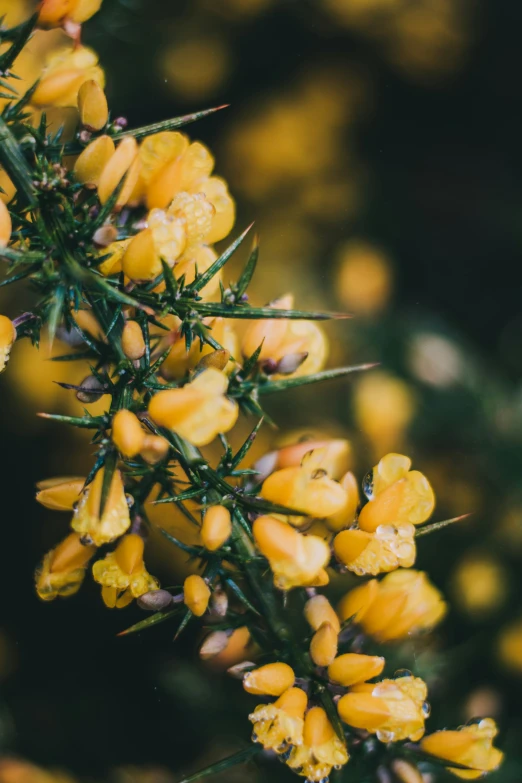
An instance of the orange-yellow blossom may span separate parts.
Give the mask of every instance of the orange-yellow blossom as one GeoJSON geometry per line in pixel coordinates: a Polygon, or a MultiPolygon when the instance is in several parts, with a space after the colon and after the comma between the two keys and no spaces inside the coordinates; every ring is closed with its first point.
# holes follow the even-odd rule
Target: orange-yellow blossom
{"type": "Polygon", "coordinates": [[[340,480],[340,484],[346,493],[346,498],[345,503],[339,511],[327,518],[326,523],[329,529],[336,532],[348,527],[354,523],[360,500],[359,490],[356,478],[352,472],[347,471],[340,480]]]}
{"type": "Polygon", "coordinates": [[[187,577],[184,582],[184,603],[194,615],[200,617],[206,612],[211,594],[210,589],[204,579],[198,575],[192,574],[187,577]]]}
{"type": "Polygon", "coordinates": [[[76,533],[72,533],[63,540],[57,547],[46,554],[41,565],[36,572],[36,590],[39,598],[46,601],[53,600],[58,596],[67,597],[76,593],[79,589],[83,580],[87,564],[97,550],[93,545],[85,546],[81,544],[80,536],[76,533]]]}
{"type": "Polygon", "coordinates": [[[318,706],[310,708],[305,716],[302,745],[294,746],[286,763],[300,775],[312,782],[317,783],[328,778],[332,768],[339,768],[348,762],[349,756],[345,743],[337,736],[323,708],[318,706]]]}
{"type": "Polygon", "coordinates": [[[110,608],[122,608],[145,593],[159,589],[159,582],[147,572],[143,560],[144,542],[141,536],[132,533],[122,537],[114,551],[106,555],[104,559],[95,562],[92,569],[94,580],[102,585],[102,597],[105,604],[110,608]]]}
{"type": "Polygon", "coordinates": [[[312,451],[315,453],[314,459],[316,469],[321,469],[327,472],[333,479],[340,479],[347,470],[351,461],[351,444],[347,439],[307,439],[279,448],[276,453],[277,457],[276,467],[280,469],[299,466],[307,454],[312,451]]]}
{"type": "Polygon", "coordinates": [[[84,491],[77,505],[71,524],[72,529],[96,545],[99,546],[112,541],[125,533],[130,525],[130,516],[121,474],[119,470],[114,471],[103,511],[100,509],[104,471],[104,467],[97,472],[90,485],[84,491]]]}
{"type": "Polygon", "coordinates": [[[12,346],[16,340],[17,333],[13,322],[7,317],[3,315],[0,315],[0,373],[4,370],[8,362],[12,346]]]}
{"type": "Polygon", "coordinates": [[[448,770],[462,779],[476,779],[484,777],[485,773],[496,770],[501,764],[503,757],[503,753],[493,746],[493,741],[498,732],[494,719],[485,718],[476,723],[464,726],[456,730],[445,730],[436,732],[423,738],[421,742],[421,748],[428,753],[448,762],[454,762],[472,768],[468,770],[452,767],[448,764],[448,770]]]}
{"type": "MultiPolygon", "coordinates": [[[[328,343],[322,330],[314,321],[298,320],[292,320],[284,318],[262,319],[252,322],[245,332],[242,343],[242,352],[245,357],[249,357],[262,345],[258,362],[270,361],[277,363],[285,357],[294,355],[307,354],[306,358],[299,365],[295,370],[284,377],[295,377],[307,375],[317,372],[324,366],[328,352],[328,343]]],[[[293,295],[287,294],[279,299],[275,300],[269,306],[275,309],[284,310],[293,309],[293,295]]]]}
{"type": "Polygon", "coordinates": [[[342,697],[338,703],[338,709],[341,719],[349,725],[375,734],[380,741],[387,742],[409,739],[416,741],[423,736],[425,729],[425,719],[430,710],[426,703],[427,689],[426,684],[419,678],[410,675],[393,679],[387,679],[375,684],[363,684],[354,686],[352,691],[342,697]]]}
{"type": "MultiPolygon", "coordinates": [[[[115,153],[115,147],[113,139],[107,135],[101,135],[92,141],[81,153],[77,159],[74,166],[74,174],[77,181],[90,188],[98,187],[102,175],[107,165],[115,153]]],[[[109,259],[100,265],[103,274],[108,274],[111,272],[106,271],[109,259]]],[[[103,255],[109,254],[109,248],[104,248],[103,255]]],[[[121,268],[113,271],[121,271],[121,268]]]]}
{"type": "MultiPolygon", "coordinates": [[[[329,517],[342,509],[346,503],[347,493],[340,484],[332,479],[321,469],[316,469],[316,461],[319,449],[306,454],[302,462],[301,466],[285,468],[274,472],[264,481],[261,491],[261,496],[272,502],[301,512],[307,516],[318,518],[329,517]]],[[[292,524],[297,525],[304,523],[304,518],[292,516],[289,520],[292,524]]]]}
{"type": "Polygon", "coordinates": [[[115,209],[120,209],[130,200],[139,175],[139,162],[137,141],[131,136],[126,136],[118,145],[113,153],[104,166],[97,183],[99,199],[103,205],[114,192],[124,177],[124,181],[115,204],[115,209]]]}
{"type": "Polygon", "coordinates": [[[158,425],[169,428],[196,446],[208,445],[219,433],[228,432],[236,423],[238,416],[238,406],[236,402],[226,397],[228,382],[225,374],[212,367],[200,373],[194,380],[181,388],[162,391],[158,392],[149,403],[149,414],[158,425]]]}
{"type": "Polygon", "coordinates": [[[292,687],[287,690],[272,704],[263,704],[256,707],[253,713],[249,714],[249,719],[253,724],[253,731],[252,738],[254,742],[259,742],[265,750],[272,750],[279,754],[286,752],[292,746],[300,746],[303,740],[304,717],[308,702],[308,698],[305,692],[299,688],[292,687]]]}
{"type": "Polygon", "coordinates": [[[126,321],[122,331],[121,342],[123,351],[126,357],[131,360],[138,360],[143,357],[146,351],[146,346],[142,330],[140,324],[134,320],[126,321]]]}
{"type": "Polygon", "coordinates": [[[274,583],[277,588],[287,590],[297,586],[309,586],[327,584],[328,576],[325,570],[330,558],[330,548],[322,538],[312,535],[304,535],[289,525],[271,516],[263,516],[256,519],[253,526],[253,532],[256,544],[260,551],[268,560],[274,576],[274,583]]]}
{"type": "Polygon", "coordinates": [[[58,27],[69,21],[79,24],[85,22],[95,14],[101,6],[103,0],[42,0],[39,6],[38,24],[43,27],[58,27]]]}
{"type": "Polygon", "coordinates": [[[279,696],[294,685],[295,677],[293,669],[287,664],[282,662],[277,662],[262,666],[245,674],[243,680],[243,686],[247,692],[257,695],[264,695],[279,696]]]}
{"type": "Polygon", "coordinates": [[[38,482],[37,487],[38,491],[36,495],[36,500],[45,507],[53,510],[72,511],[76,502],[78,501],[85,483],[85,477],[58,477],[38,482]]]}
{"type": "Polygon", "coordinates": [[[442,620],[446,612],[446,605],[441,594],[429,581],[425,573],[410,569],[400,569],[389,574],[380,581],[374,579],[352,590],[344,596],[339,605],[338,610],[341,622],[352,618],[365,632],[383,642],[399,640],[413,634],[431,629],[442,620]]]}
{"type": "Polygon", "coordinates": [[[381,524],[372,534],[360,529],[343,530],[334,538],[334,552],[339,561],[351,571],[360,576],[367,575],[376,575],[382,572],[388,572],[400,567],[409,568],[414,564],[416,555],[415,536],[415,528],[411,523],[381,524]]]}
{"type": "Polygon", "coordinates": [[[105,81],[104,72],[98,64],[98,55],[90,48],[83,46],[78,46],[74,48],[66,47],[50,52],[37,87],[31,99],[32,105],[40,107],[46,106],[69,107],[76,107],[78,92],[84,81],[93,80],[103,88],[105,81]]]}
{"type": "Polygon", "coordinates": [[[107,124],[109,114],[107,100],[103,89],[96,80],[90,79],[83,83],[78,92],[77,100],[81,124],[90,131],[100,131],[107,124]]]}
{"type": "Polygon", "coordinates": [[[371,499],[362,509],[359,515],[358,524],[361,529],[370,532],[375,532],[380,525],[407,523],[417,525],[427,520],[434,509],[435,497],[432,488],[425,476],[418,471],[410,471],[411,461],[407,456],[391,453],[382,458],[377,466],[373,469],[371,487],[367,493],[371,499]]]}

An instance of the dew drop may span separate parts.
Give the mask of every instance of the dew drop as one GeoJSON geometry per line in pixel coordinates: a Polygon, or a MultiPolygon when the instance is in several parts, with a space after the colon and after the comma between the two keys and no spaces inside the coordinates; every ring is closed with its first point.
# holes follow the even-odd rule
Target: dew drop
{"type": "Polygon", "coordinates": [[[363,480],[362,484],[362,488],[363,492],[368,500],[372,500],[374,496],[374,492],[373,490],[374,486],[373,473],[373,469],[366,474],[363,480]]]}
{"type": "Polygon", "coordinates": [[[394,675],[394,679],[396,679],[404,677],[409,677],[413,676],[411,671],[405,668],[401,669],[399,669],[395,671],[394,675]]]}
{"type": "Polygon", "coordinates": [[[429,702],[425,701],[422,705],[422,712],[425,718],[429,718],[431,713],[431,706],[429,702]]]}

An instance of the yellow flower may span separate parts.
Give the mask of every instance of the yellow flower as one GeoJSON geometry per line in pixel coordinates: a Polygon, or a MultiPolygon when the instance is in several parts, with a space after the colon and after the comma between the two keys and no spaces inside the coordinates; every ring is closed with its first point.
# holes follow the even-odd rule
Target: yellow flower
{"type": "Polygon", "coordinates": [[[276,467],[280,469],[299,466],[307,453],[314,451],[314,460],[316,469],[321,469],[334,479],[341,479],[348,469],[351,458],[351,443],[345,439],[305,439],[278,449],[276,453],[277,457],[276,467]]]}
{"type": "Polygon", "coordinates": [[[309,599],[306,603],[304,609],[304,614],[305,618],[314,631],[317,631],[324,623],[328,623],[334,627],[339,633],[340,629],[340,623],[336,613],[326,596],[318,594],[309,599]]]}
{"type": "Polygon", "coordinates": [[[369,243],[361,240],[351,240],[342,246],[338,254],[339,267],[337,277],[337,289],[340,300],[352,311],[366,315],[374,315],[383,310],[387,303],[390,295],[392,284],[392,277],[389,260],[383,252],[369,243]]]}
{"type": "Polygon", "coordinates": [[[140,163],[138,155],[138,148],[136,140],[131,136],[126,136],[119,144],[114,152],[106,162],[101,172],[97,183],[98,191],[98,196],[102,204],[105,204],[121,182],[122,178],[125,177],[124,183],[116,200],[115,209],[120,209],[131,200],[134,189],[138,180],[140,163]]]}
{"type": "Polygon", "coordinates": [[[383,371],[373,371],[356,380],[353,401],[355,418],[358,425],[370,440],[376,453],[382,454],[399,447],[403,439],[404,432],[409,425],[415,413],[415,399],[412,391],[408,385],[401,379],[383,371]]]}
{"type": "Polygon", "coordinates": [[[305,715],[303,734],[303,743],[292,748],[287,764],[299,774],[312,782],[327,780],[332,768],[338,768],[348,762],[349,757],[345,743],[337,736],[323,708],[319,707],[312,707],[305,715]]]}
{"type": "MultiPolygon", "coordinates": [[[[323,367],[327,357],[328,345],[326,338],[320,327],[312,321],[283,319],[263,319],[255,321],[247,328],[242,341],[242,352],[245,357],[251,356],[262,344],[262,348],[259,356],[259,363],[271,362],[275,369],[276,373],[273,377],[279,377],[277,373],[277,364],[285,357],[298,356],[302,354],[307,354],[304,359],[293,372],[285,373],[285,377],[295,377],[307,375],[317,372],[323,367]]],[[[289,294],[269,304],[273,309],[293,309],[293,296],[289,294]]]]}
{"type": "Polygon", "coordinates": [[[252,741],[262,743],[264,750],[272,750],[279,754],[285,753],[290,747],[301,745],[303,740],[304,716],[308,701],[306,693],[299,688],[291,687],[282,694],[274,703],[266,705],[260,705],[248,716],[253,725],[252,741]]]}
{"type": "Polygon", "coordinates": [[[122,271],[122,260],[126,249],[131,239],[125,239],[112,242],[107,247],[103,247],[99,252],[99,255],[105,257],[105,259],[97,268],[103,275],[107,276],[117,274],[122,271]]]}
{"type": "Polygon", "coordinates": [[[37,487],[38,491],[36,495],[36,500],[47,508],[54,510],[68,511],[72,511],[76,502],[79,500],[80,495],[85,483],[85,478],[81,477],[57,477],[38,482],[37,487]]]}
{"type": "Polygon", "coordinates": [[[337,654],[338,642],[338,631],[335,626],[325,621],[319,628],[312,637],[309,650],[311,659],[316,665],[321,667],[328,666],[333,662],[337,654]]]}
{"type": "Polygon", "coordinates": [[[148,463],[153,465],[160,461],[166,457],[170,448],[170,444],[163,436],[149,435],[145,435],[142,446],[140,450],[140,456],[148,463]]]}
{"type": "Polygon", "coordinates": [[[8,244],[12,231],[12,220],[8,209],[4,201],[0,200],[0,248],[4,247],[8,244]]]}
{"type": "Polygon", "coordinates": [[[421,746],[424,751],[441,759],[471,767],[473,769],[467,770],[451,767],[448,763],[448,770],[462,779],[473,779],[482,778],[485,773],[496,770],[500,765],[503,759],[503,753],[493,746],[493,741],[498,732],[494,719],[486,718],[477,723],[460,727],[457,731],[445,730],[436,732],[422,739],[421,746]]]}
{"type": "Polygon", "coordinates": [[[384,657],[352,653],[347,653],[335,658],[328,668],[328,676],[331,681],[342,685],[348,687],[364,682],[377,676],[382,673],[385,663],[384,657]]]}
{"type": "MultiPolygon", "coordinates": [[[[157,345],[156,353],[162,353],[170,343],[172,348],[161,366],[160,373],[167,380],[184,378],[188,370],[194,369],[204,357],[214,353],[213,347],[207,344],[202,344],[199,338],[194,340],[189,350],[187,351],[185,336],[181,334],[180,329],[181,322],[176,317],[168,318],[163,322],[172,328],[171,332],[157,345]]],[[[233,326],[226,320],[222,318],[203,319],[205,327],[210,330],[211,336],[232,355],[236,354],[237,344],[237,338],[233,326]]],[[[232,369],[233,363],[229,360],[225,366],[226,370],[232,369]]]]}
{"type": "Polygon", "coordinates": [[[281,696],[284,692],[293,687],[295,679],[294,671],[288,664],[281,662],[277,662],[265,665],[246,673],[243,678],[243,687],[249,693],[257,695],[281,696]]]}
{"type": "Polygon", "coordinates": [[[399,640],[413,634],[431,629],[442,620],[446,612],[446,605],[441,594],[429,581],[425,573],[409,569],[400,569],[388,575],[380,581],[372,580],[348,593],[341,601],[339,607],[339,614],[342,621],[352,618],[362,627],[365,633],[373,636],[383,642],[399,640]]]}
{"type": "Polygon", "coordinates": [[[329,581],[325,570],[330,558],[330,548],[322,538],[312,535],[304,535],[284,522],[270,516],[263,516],[256,519],[253,526],[253,532],[256,544],[261,552],[268,560],[274,575],[274,584],[278,589],[286,590],[298,586],[309,586],[325,584],[329,581]]]}
{"type": "Polygon", "coordinates": [[[387,679],[375,684],[365,684],[354,686],[354,690],[341,698],[338,703],[338,709],[341,719],[354,728],[363,729],[371,733],[375,733],[378,739],[384,743],[409,739],[416,741],[423,736],[425,729],[424,725],[426,716],[429,712],[429,707],[426,703],[427,687],[423,680],[410,675],[393,679],[387,679]]]}
{"type": "Polygon", "coordinates": [[[146,351],[146,346],[142,330],[138,322],[133,320],[130,320],[125,322],[122,332],[121,340],[123,352],[128,359],[134,360],[138,360],[143,357],[146,351]]]}
{"type": "Polygon", "coordinates": [[[112,541],[125,533],[130,525],[130,517],[121,474],[118,470],[114,471],[104,509],[100,517],[100,508],[104,471],[103,467],[97,473],[90,485],[84,491],[77,506],[70,526],[83,537],[90,539],[97,547],[112,541]]]}
{"type": "Polygon", "coordinates": [[[7,317],[3,315],[0,315],[0,372],[2,372],[5,368],[9,359],[11,349],[16,339],[16,329],[12,321],[7,317]]]}
{"type": "Polygon", "coordinates": [[[376,575],[382,572],[389,572],[401,566],[405,568],[411,567],[414,563],[416,554],[415,537],[415,527],[408,523],[379,525],[374,533],[369,533],[363,530],[355,529],[341,531],[334,539],[334,550],[337,558],[351,571],[360,576],[367,575],[376,575]]]}
{"type": "Polygon", "coordinates": [[[231,516],[229,510],[225,507],[221,505],[216,505],[209,508],[204,515],[201,531],[201,540],[206,549],[210,551],[215,551],[221,547],[229,538],[232,532],[231,516]]]}
{"type": "Polygon", "coordinates": [[[49,54],[38,85],[31,99],[32,105],[41,106],[76,107],[78,92],[84,81],[93,80],[103,88],[105,81],[104,72],[98,64],[98,55],[91,49],[84,46],[73,47],[65,47],[49,54]]]}
{"type": "Polygon", "coordinates": [[[112,441],[123,456],[128,458],[132,458],[139,454],[143,447],[146,435],[142,428],[139,420],[135,414],[128,410],[123,409],[116,412],[113,417],[112,424],[112,441]]]}
{"type": "Polygon", "coordinates": [[[49,28],[61,26],[68,21],[79,23],[85,22],[95,14],[101,6],[103,0],[42,0],[39,8],[38,25],[49,28]]]}
{"type": "Polygon", "coordinates": [[[161,391],[154,396],[149,404],[149,412],[152,419],[159,425],[171,429],[196,446],[208,445],[219,433],[228,432],[236,423],[238,415],[238,407],[236,402],[225,397],[229,381],[223,373],[213,368],[209,368],[198,374],[194,380],[181,388],[161,391]]]}
{"type": "Polygon", "coordinates": [[[513,623],[504,628],[501,632],[497,644],[499,657],[502,663],[514,673],[522,674],[522,619],[518,619],[513,623]]]}
{"type": "Polygon", "coordinates": [[[342,508],[337,512],[327,518],[326,524],[329,529],[336,532],[348,527],[354,523],[360,502],[359,490],[356,478],[352,472],[349,471],[344,474],[340,480],[340,484],[345,491],[346,495],[346,499],[342,508]]]}
{"type": "MultiPolygon", "coordinates": [[[[101,135],[92,141],[82,152],[77,159],[74,166],[74,173],[77,181],[81,183],[86,187],[93,188],[98,186],[103,172],[115,153],[115,147],[113,139],[107,135],[101,135]]],[[[117,271],[121,271],[121,267],[110,272],[106,271],[109,259],[100,265],[103,274],[109,274],[117,271]]],[[[107,255],[110,251],[111,246],[103,249],[103,255],[107,255]]],[[[122,243],[112,243],[122,247],[122,243]]],[[[111,251],[115,252],[116,248],[111,251]]]]}
{"type": "Polygon", "coordinates": [[[453,589],[456,603],[464,610],[472,615],[482,615],[493,612],[504,602],[507,594],[507,588],[505,570],[501,562],[487,555],[468,555],[458,566],[453,576],[453,589]]]}
{"type": "MultiPolygon", "coordinates": [[[[320,449],[307,453],[303,459],[301,466],[285,468],[274,472],[264,481],[261,491],[261,496],[274,503],[302,512],[308,516],[319,518],[326,518],[338,512],[346,506],[347,494],[341,484],[331,479],[323,469],[316,467],[320,460],[320,449]]],[[[288,520],[295,525],[304,523],[304,518],[292,516],[288,520]]]]}
{"type": "Polygon", "coordinates": [[[359,528],[368,532],[375,532],[380,525],[403,523],[417,525],[427,520],[432,513],[435,503],[434,493],[426,477],[420,472],[410,470],[411,461],[408,457],[397,454],[388,454],[380,460],[379,464],[373,469],[371,482],[367,494],[371,499],[361,510],[358,521],[359,528]]]}
{"type": "Polygon", "coordinates": [[[184,586],[184,603],[193,614],[198,617],[202,616],[206,612],[211,594],[209,587],[202,577],[198,575],[192,574],[185,579],[184,586]]]}
{"type": "Polygon", "coordinates": [[[82,545],[79,534],[73,533],[68,536],[53,550],[46,554],[42,563],[36,573],[36,590],[39,597],[46,601],[53,600],[58,596],[67,597],[77,593],[82,583],[87,565],[97,549],[91,545],[86,546],[82,545]]]}
{"type": "Polygon", "coordinates": [[[96,81],[91,79],[84,82],[78,92],[77,100],[80,119],[81,124],[88,130],[93,131],[100,131],[107,124],[109,114],[107,100],[103,89],[96,81]]]}
{"type": "Polygon", "coordinates": [[[92,570],[94,580],[102,585],[102,597],[106,606],[110,608],[123,608],[145,593],[159,589],[159,582],[147,572],[143,560],[144,542],[141,536],[132,533],[122,537],[114,551],[106,555],[105,558],[94,563],[92,570]]]}
{"type": "Polygon", "coordinates": [[[214,160],[208,149],[199,142],[190,143],[186,136],[178,132],[164,132],[147,137],[140,146],[141,175],[138,189],[149,209],[166,209],[175,199],[178,194],[193,195],[201,195],[214,207],[210,230],[206,235],[206,242],[213,243],[225,238],[233,227],[235,216],[235,206],[224,181],[217,177],[210,177],[214,164],[214,160]]]}

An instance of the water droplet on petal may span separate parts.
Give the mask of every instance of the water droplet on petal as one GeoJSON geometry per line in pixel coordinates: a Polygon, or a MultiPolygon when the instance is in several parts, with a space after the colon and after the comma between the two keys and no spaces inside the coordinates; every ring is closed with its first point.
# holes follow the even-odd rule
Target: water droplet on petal
{"type": "Polygon", "coordinates": [[[425,718],[429,718],[431,713],[431,706],[429,702],[425,701],[422,706],[422,712],[425,718]]]}
{"type": "Polygon", "coordinates": [[[374,490],[373,469],[366,474],[363,480],[362,484],[362,488],[363,492],[367,499],[371,501],[374,496],[374,490]]]}
{"type": "Polygon", "coordinates": [[[409,677],[413,676],[411,671],[405,668],[401,669],[399,669],[395,671],[394,675],[394,679],[405,677],[409,677]]]}

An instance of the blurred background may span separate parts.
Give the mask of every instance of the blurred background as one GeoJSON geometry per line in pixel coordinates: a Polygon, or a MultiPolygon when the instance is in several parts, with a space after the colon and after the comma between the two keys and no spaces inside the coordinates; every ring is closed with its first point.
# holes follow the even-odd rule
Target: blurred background
{"type": "MultiPolygon", "coordinates": [[[[217,173],[226,178],[238,204],[237,231],[255,218],[261,241],[261,257],[252,297],[258,305],[292,289],[299,305],[350,311],[356,318],[326,327],[330,341],[330,365],[380,361],[378,370],[276,400],[270,410],[286,429],[262,435],[257,454],[281,440],[291,430],[339,433],[352,440],[354,468],[360,478],[387,451],[405,451],[431,480],[439,497],[434,520],[473,512],[471,519],[419,541],[418,567],[426,570],[451,602],[451,613],[435,635],[393,651],[398,663],[429,679],[432,707],[431,728],[458,725],[477,715],[493,715],[501,726],[500,745],[509,758],[491,781],[520,783],[522,772],[522,425],[522,163],[521,4],[516,0],[104,0],[102,11],[85,26],[84,40],[101,55],[113,116],[126,115],[132,127],[227,102],[231,107],[187,129],[215,151],[217,173]]],[[[109,612],[89,579],[77,597],[45,606],[34,594],[33,571],[42,554],[67,532],[67,516],[47,511],[34,502],[32,488],[37,480],[60,474],[86,475],[93,457],[88,440],[35,417],[36,411],[70,412],[77,403],[55,384],[64,366],[49,363],[27,344],[19,344],[1,381],[3,535],[0,550],[0,783],[170,783],[248,744],[251,701],[236,683],[197,660],[198,633],[192,629],[174,646],[169,624],[120,640],[115,634],[145,616],[136,607],[109,612]]],[[[180,583],[187,567],[176,553],[152,540],[149,569],[167,583],[180,583]]],[[[287,769],[265,764],[227,771],[226,781],[291,780],[287,769]]],[[[0,10],[19,22],[32,3],[0,0],[0,10]]],[[[2,311],[15,316],[25,304],[9,291],[1,297],[2,311]]]]}

